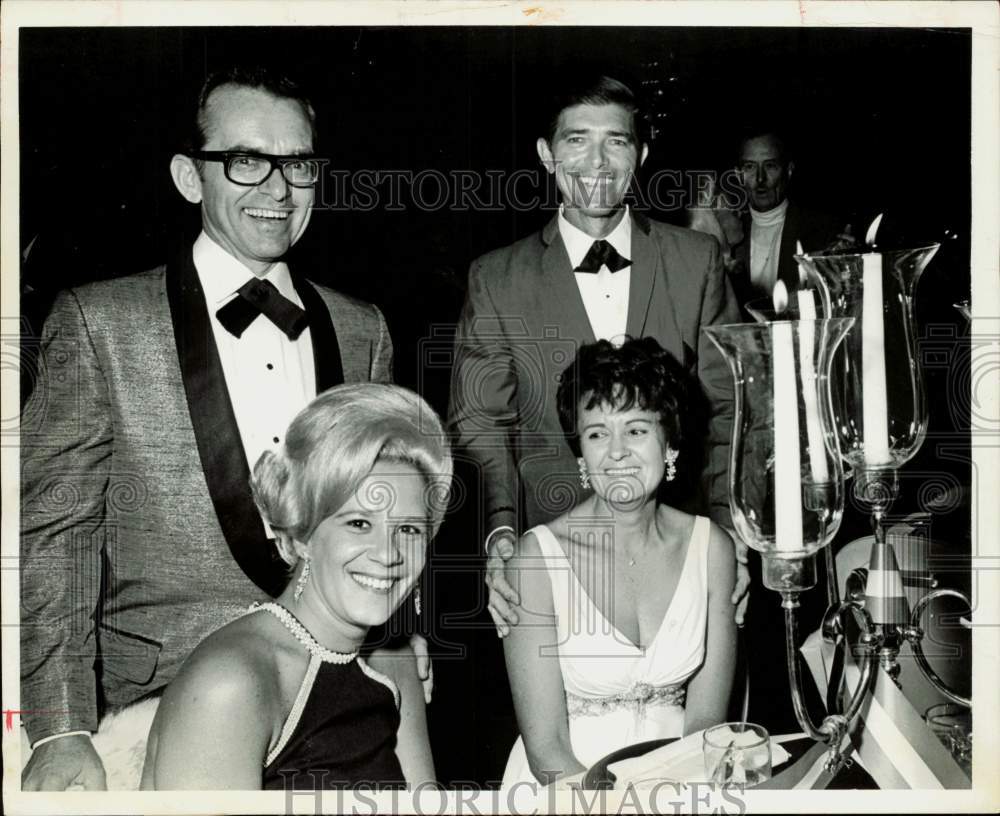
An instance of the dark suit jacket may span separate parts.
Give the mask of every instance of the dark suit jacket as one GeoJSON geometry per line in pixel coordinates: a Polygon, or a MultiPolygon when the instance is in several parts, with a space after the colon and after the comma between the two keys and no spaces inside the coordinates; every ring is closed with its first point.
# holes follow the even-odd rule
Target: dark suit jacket
{"type": "MultiPolygon", "coordinates": [[[[169,682],[196,643],[257,600],[282,589],[288,572],[267,542],[248,487],[249,471],[189,249],[178,263],[136,275],[86,285],[60,294],[44,327],[40,376],[22,416],[21,660],[24,719],[31,741],[66,730],[95,729],[104,709],[129,703],[169,682]]],[[[292,277],[309,315],[318,391],[344,381],[390,381],[392,348],[383,318],[375,307],[292,277]]]]}
{"type": "MultiPolygon", "coordinates": [[[[789,201],[779,246],[778,273],[777,279],[783,281],[790,292],[799,289],[798,267],[794,257],[796,253],[796,242],[800,241],[805,251],[818,251],[830,244],[845,225],[832,216],[803,208],[789,201]]],[[[751,237],[751,218],[748,212],[743,215],[744,239],[733,251],[733,255],[738,261],[731,270],[730,279],[738,302],[742,308],[747,302],[756,298],[769,297],[771,293],[756,288],[750,283],[749,260],[751,237]]]]}
{"type": "MultiPolygon", "coordinates": [[[[486,531],[505,524],[518,530],[551,520],[577,504],[587,494],[580,488],[577,465],[559,424],[555,402],[559,376],[574,357],[579,345],[596,341],[555,218],[541,232],[479,258],[471,266],[467,298],[458,327],[449,420],[457,438],[457,449],[468,452],[479,472],[484,494],[486,531]]],[[[697,375],[711,403],[710,448],[705,475],[710,486],[713,516],[728,523],[728,454],[731,432],[733,387],[727,364],[700,327],[717,323],[738,322],[739,314],[721,263],[718,243],[712,237],[634,215],[627,333],[634,337],[652,336],[697,375]]]]}

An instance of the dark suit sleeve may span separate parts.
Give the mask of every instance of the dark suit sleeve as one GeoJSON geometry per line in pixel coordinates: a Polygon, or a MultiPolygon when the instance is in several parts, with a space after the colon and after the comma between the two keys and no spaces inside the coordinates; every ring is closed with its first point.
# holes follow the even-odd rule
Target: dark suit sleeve
{"type": "Polygon", "coordinates": [[[455,438],[456,448],[470,457],[477,471],[485,506],[486,532],[504,525],[517,529],[516,512],[519,484],[517,471],[510,445],[517,426],[516,390],[517,380],[514,359],[500,315],[488,289],[486,271],[478,260],[470,270],[468,292],[457,329],[449,414],[449,426],[455,438]]]}
{"type": "MultiPolygon", "coordinates": [[[[706,466],[704,477],[709,494],[710,517],[717,523],[731,529],[732,525],[729,504],[728,475],[732,428],[734,417],[734,392],[732,376],[725,359],[705,332],[699,331],[698,376],[710,404],[709,438],[706,466]]],[[[714,244],[709,260],[706,284],[701,305],[700,326],[740,322],[739,308],[725,272],[718,245],[714,244]]]]}
{"type": "Polygon", "coordinates": [[[102,576],[102,554],[106,536],[105,503],[113,444],[113,429],[108,391],[78,300],[71,292],[59,295],[43,329],[38,379],[22,414],[21,441],[22,489],[20,569],[21,587],[21,687],[23,718],[31,741],[70,730],[96,730],[98,722],[95,669],[95,617],[102,576]]]}
{"type": "Polygon", "coordinates": [[[389,383],[393,382],[393,347],[391,337],[385,320],[380,310],[374,304],[371,308],[374,312],[378,329],[378,333],[375,343],[370,374],[371,382],[389,383]]]}

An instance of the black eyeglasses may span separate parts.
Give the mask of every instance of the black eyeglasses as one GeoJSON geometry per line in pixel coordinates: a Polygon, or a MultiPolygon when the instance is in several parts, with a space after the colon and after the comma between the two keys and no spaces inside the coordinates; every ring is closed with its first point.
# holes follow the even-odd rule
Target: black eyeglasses
{"type": "Polygon", "coordinates": [[[230,151],[193,151],[190,155],[194,158],[205,160],[222,162],[226,178],[235,184],[243,186],[256,186],[263,183],[269,178],[277,165],[286,182],[292,186],[302,188],[314,186],[319,180],[322,162],[315,157],[303,156],[283,156],[267,154],[230,151]]]}

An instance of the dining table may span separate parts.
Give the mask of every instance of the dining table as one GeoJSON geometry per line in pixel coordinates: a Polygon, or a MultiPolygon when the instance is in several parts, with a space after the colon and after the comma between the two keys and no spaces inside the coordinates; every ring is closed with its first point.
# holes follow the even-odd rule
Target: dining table
{"type": "MultiPolygon", "coordinates": [[[[582,772],[562,777],[551,785],[557,789],[608,790],[622,790],[638,781],[635,777],[640,775],[647,785],[660,781],[678,784],[707,783],[707,775],[700,760],[702,731],[691,735],[647,741],[623,747],[611,752],[582,772]],[[672,775],[672,767],[682,773],[672,775]]],[[[875,790],[879,787],[860,762],[852,747],[845,744],[846,761],[835,772],[825,769],[828,747],[800,732],[771,737],[773,772],[770,778],[755,786],[754,790],[831,789],[875,790]]]]}

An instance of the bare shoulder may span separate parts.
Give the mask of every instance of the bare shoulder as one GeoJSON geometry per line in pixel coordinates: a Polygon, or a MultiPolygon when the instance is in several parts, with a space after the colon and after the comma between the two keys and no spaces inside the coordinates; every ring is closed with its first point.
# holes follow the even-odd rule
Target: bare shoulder
{"type": "Polygon", "coordinates": [[[219,629],[199,644],[185,662],[180,672],[168,688],[167,696],[174,701],[219,707],[226,707],[249,704],[268,710],[280,700],[278,684],[280,663],[289,656],[272,627],[277,621],[272,620],[270,615],[256,614],[240,618],[219,629]]]}
{"type": "Polygon", "coordinates": [[[659,504],[657,510],[661,527],[672,532],[681,544],[686,545],[693,533],[697,517],[666,504],[659,504]]]}
{"type": "Polygon", "coordinates": [[[735,560],[734,540],[726,530],[714,522],[710,522],[710,529],[709,544],[710,554],[735,560]]]}
{"type": "Polygon", "coordinates": [[[597,524],[590,522],[589,513],[592,518],[592,510],[588,505],[589,499],[580,505],[550,522],[546,526],[560,546],[564,554],[569,557],[574,549],[578,551],[582,548],[590,548],[596,546],[601,537],[589,533],[597,528],[597,524]]]}
{"type": "Polygon", "coordinates": [[[733,540],[723,528],[711,521],[708,549],[708,570],[713,579],[712,585],[717,586],[725,592],[727,598],[735,582],[736,572],[736,558],[733,540]]]}
{"type": "Polygon", "coordinates": [[[375,650],[364,659],[369,667],[393,680],[401,687],[408,681],[417,678],[416,663],[416,655],[408,642],[398,647],[381,647],[375,650]]]}

